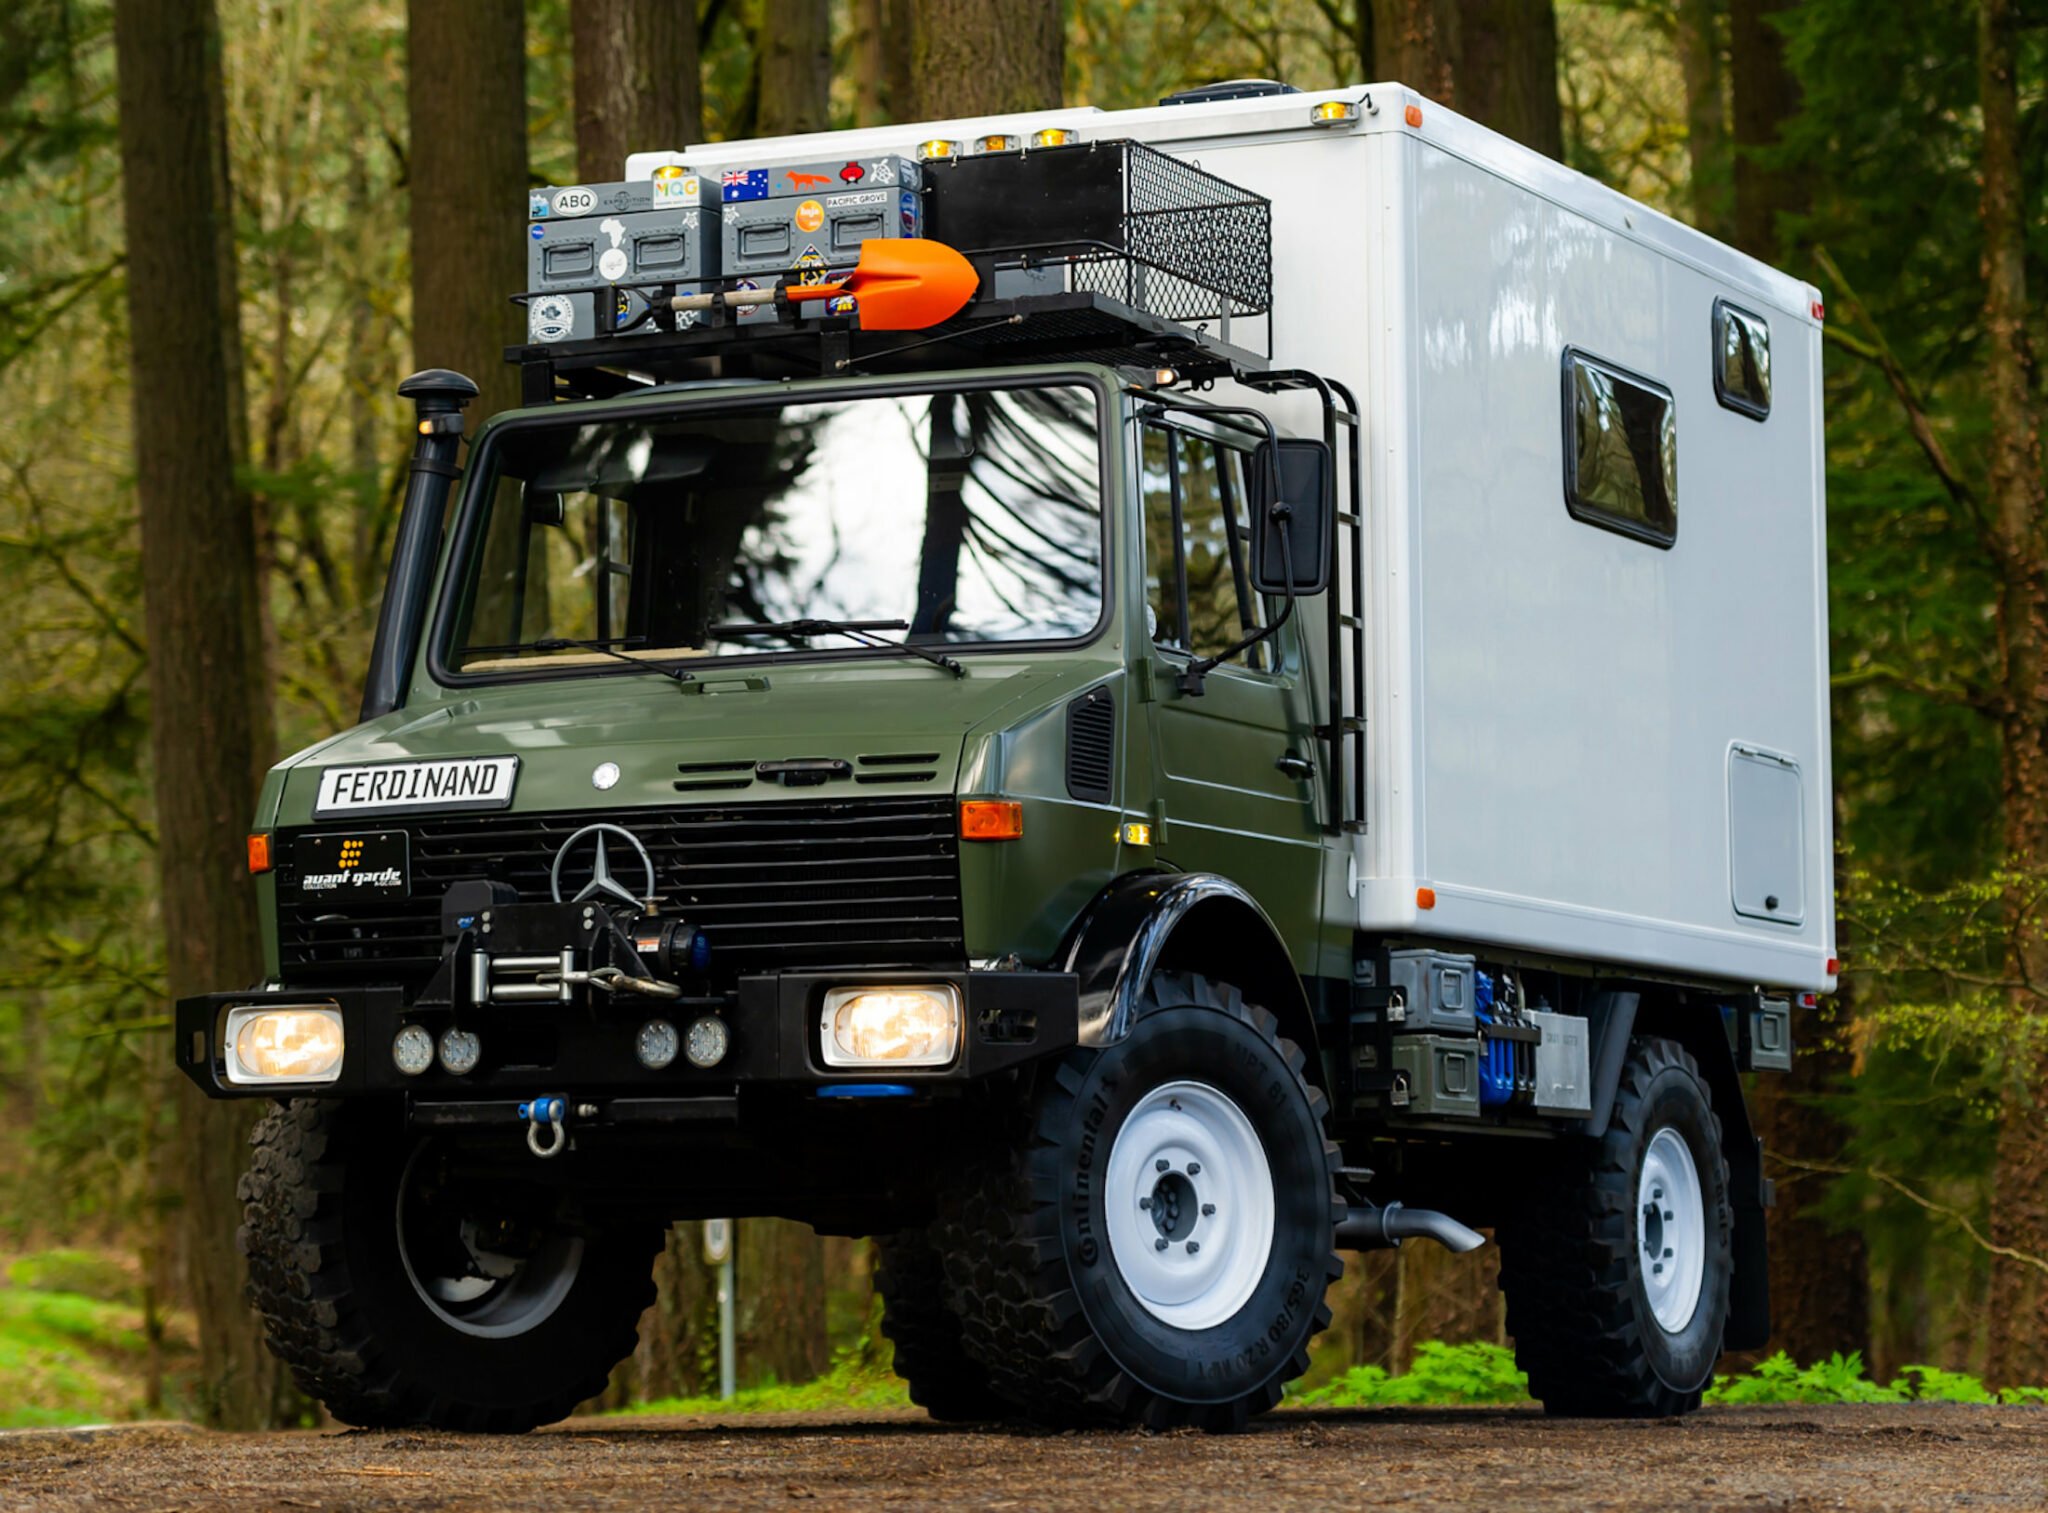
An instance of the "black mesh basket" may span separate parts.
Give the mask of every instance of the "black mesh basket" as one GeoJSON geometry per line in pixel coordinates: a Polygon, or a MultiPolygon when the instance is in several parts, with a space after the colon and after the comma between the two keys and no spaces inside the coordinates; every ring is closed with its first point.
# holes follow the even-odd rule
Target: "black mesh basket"
{"type": "Polygon", "coordinates": [[[1271,305],[1271,213],[1269,200],[1139,142],[1116,140],[1070,146],[977,155],[928,164],[928,234],[957,248],[984,267],[984,293],[1018,296],[1066,290],[1097,293],[1168,322],[1189,326],[1214,326],[1220,340],[1233,340],[1232,324],[1267,315],[1271,305]]]}

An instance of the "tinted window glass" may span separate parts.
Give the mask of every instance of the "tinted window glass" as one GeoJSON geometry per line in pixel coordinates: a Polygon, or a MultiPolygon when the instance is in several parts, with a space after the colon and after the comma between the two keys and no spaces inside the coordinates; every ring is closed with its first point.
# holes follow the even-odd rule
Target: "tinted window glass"
{"type": "Polygon", "coordinates": [[[1567,503],[1576,518],[1666,547],[1674,541],[1677,532],[1675,406],[1667,389],[1579,352],[1567,350],[1565,368],[1567,503]]]}
{"type": "MultiPolygon", "coordinates": [[[[549,667],[609,669],[615,660],[593,650],[548,644],[575,638],[642,655],[729,656],[785,650],[790,640],[713,626],[811,618],[903,621],[915,643],[1057,640],[1086,634],[1101,616],[1103,576],[1098,423],[1093,392],[1075,385],[841,399],[754,410],[521,426],[495,436],[486,462],[489,514],[464,540],[463,589],[450,656],[456,671],[487,673],[549,667]]],[[[821,635],[820,649],[845,644],[821,635]]]]}
{"type": "Polygon", "coordinates": [[[1724,406],[1760,420],[1768,416],[1771,400],[1770,334],[1768,323],[1761,317],[1719,300],[1715,302],[1713,320],[1715,359],[1714,377],[1717,396],[1724,406]]]}
{"type": "MultiPolygon", "coordinates": [[[[1142,447],[1148,577],[1148,600],[1154,642],[1202,656],[1220,653],[1262,622],[1257,597],[1249,591],[1249,555],[1243,453],[1202,436],[1163,427],[1146,427],[1142,447]],[[1180,582],[1185,573],[1186,610],[1183,624],[1180,582]],[[1174,527],[1176,501],[1180,520],[1177,537],[1174,527]]],[[[1263,643],[1249,651],[1246,665],[1263,669],[1267,648],[1263,643]]]]}

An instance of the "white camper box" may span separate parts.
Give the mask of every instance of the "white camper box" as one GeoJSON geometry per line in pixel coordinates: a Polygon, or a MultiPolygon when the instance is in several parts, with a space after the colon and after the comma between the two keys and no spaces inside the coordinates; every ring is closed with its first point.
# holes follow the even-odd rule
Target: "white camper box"
{"type": "MultiPolygon", "coordinates": [[[[1275,366],[1307,368],[1350,386],[1364,408],[1367,826],[1330,882],[1355,897],[1358,927],[1782,989],[1831,989],[1834,950],[1818,291],[1393,84],[1118,112],[1072,109],[634,155],[628,179],[679,161],[701,174],[765,158],[853,156],[1063,125],[1086,139],[1138,138],[1272,199],[1274,304],[1269,331],[1233,331],[1234,344],[1268,346],[1275,366]],[[1566,349],[1659,384],[1672,397],[1676,443],[1675,537],[1667,548],[1575,518],[1566,501],[1566,349]],[[1762,420],[1720,402],[1714,375],[1717,300],[1757,317],[1769,328],[1770,406],[1762,420]],[[1329,100],[1358,107],[1354,118],[1313,125],[1313,108],[1329,100]]],[[[1232,390],[1227,402],[1260,404],[1296,434],[1317,434],[1308,403],[1232,390]]]]}

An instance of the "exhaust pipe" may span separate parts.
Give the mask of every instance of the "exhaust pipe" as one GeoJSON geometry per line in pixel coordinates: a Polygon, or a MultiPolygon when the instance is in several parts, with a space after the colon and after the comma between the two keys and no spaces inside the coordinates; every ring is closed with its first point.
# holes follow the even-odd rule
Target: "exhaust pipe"
{"type": "Polygon", "coordinates": [[[1398,1247],[1404,1239],[1419,1238],[1434,1240],[1457,1254],[1475,1250],[1485,1243],[1483,1235],[1441,1212],[1409,1208],[1397,1201],[1381,1207],[1353,1206],[1334,1231],[1336,1248],[1359,1251],[1398,1247]]]}

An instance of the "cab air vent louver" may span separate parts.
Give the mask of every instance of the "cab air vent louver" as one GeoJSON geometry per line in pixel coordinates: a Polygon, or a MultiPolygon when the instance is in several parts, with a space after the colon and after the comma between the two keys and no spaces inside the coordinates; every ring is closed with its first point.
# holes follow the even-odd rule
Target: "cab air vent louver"
{"type": "Polygon", "coordinates": [[[1097,687],[1067,705],[1067,787],[1071,798],[1096,802],[1108,802],[1112,796],[1115,731],[1115,710],[1113,698],[1108,688],[1097,687]]]}
{"type": "Polygon", "coordinates": [[[861,770],[855,776],[856,784],[901,784],[931,782],[937,775],[934,764],[940,759],[938,753],[899,753],[860,756],[857,760],[859,768],[883,770],[861,770]]]}
{"type": "Polygon", "coordinates": [[[678,792],[733,790],[744,789],[752,785],[754,765],[753,761],[716,761],[678,764],[678,770],[682,775],[673,785],[678,792]]]}

